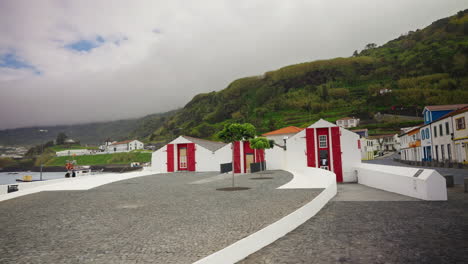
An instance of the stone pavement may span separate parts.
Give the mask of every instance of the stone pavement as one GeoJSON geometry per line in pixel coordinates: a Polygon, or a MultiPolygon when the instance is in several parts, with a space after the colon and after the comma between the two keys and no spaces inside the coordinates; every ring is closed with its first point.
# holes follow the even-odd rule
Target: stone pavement
{"type": "Polygon", "coordinates": [[[374,188],[359,184],[351,183],[346,183],[342,184],[337,184],[337,195],[331,201],[419,201],[419,199],[390,192],[374,188]]]}
{"type": "MultiPolygon", "coordinates": [[[[468,256],[468,193],[464,193],[461,185],[448,189],[449,200],[440,202],[397,200],[385,201],[373,198],[378,191],[371,190],[361,194],[361,199],[370,201],[345,201],[355,199],[358,195],[354,194],[348,195],[339,194],[334,201],[329,202],[317,215],[287,235],[243,260],[241,264],[260,263],[435,263],[466,263],[468,256]]],[[[354,190],[364,189],[367,187],[344,184],[338,186],[339,190],[354,188],[354,190]]],[[[389,194],[388,199],[393,199],[389,194]]]]}
{"type": "Polygon", "coordinates": [[[397,153],[386,157],[373,160],[363,161],[365,163],[396,166],[407,167],[422,168],[433,169],[437,171],[442,175],[453,175],[454,177],[454,183],[457,184],[463,184],[463,178],[468,177],[468,170],[466,169],[449,168],[431,167],[424,167],[408,165],[403,163],[398,162],[393,160],[394,157],[398,157],[397,153]]]}
{"type": "Polygon", "coordinates": [[[191,263],[225,247],[278,220],[312,200],[321,190],[302,189],[298,190],[277,190],[276,188],[291,180],[292,175],[283,171],[274,171],[269,180],[250,180],[258,175],[244,175],[236,177],[236,185],[250,187],[250,190],[225,192],[215,189],[230,186],[231,182],[230,178],[197,184],[190,183],[215,176],[218,173],[181,173],[153,175],[126,180],[105,185],[86,191],[65,191],[41,192],[0,202],[0,263],[191,263]]]}

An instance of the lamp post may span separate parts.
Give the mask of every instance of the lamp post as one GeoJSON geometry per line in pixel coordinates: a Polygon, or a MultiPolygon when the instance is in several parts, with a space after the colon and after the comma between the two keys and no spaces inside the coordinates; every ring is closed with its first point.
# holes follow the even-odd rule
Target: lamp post
{"type": "MultiPolygon", "coordinates": [[[[43,169],[43,160],[42,158],[44,157],[41,157],[40,172],[40,181],[44,180],[43,179],[42,175],[43,169]]],[[[43,155],[44,149],[44,144],[41,143],[41,156],[43,155]]],[[[40,129],[39,132],[40,133],[46,133],[49,131],[47,130],[40,129]]],[[[41,141],[42,143],[42,140],[41,141]]]]}

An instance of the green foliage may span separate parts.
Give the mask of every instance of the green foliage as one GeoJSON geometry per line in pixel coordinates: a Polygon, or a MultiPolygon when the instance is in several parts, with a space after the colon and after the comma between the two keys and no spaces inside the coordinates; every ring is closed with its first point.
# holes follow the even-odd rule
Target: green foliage
{"type": "Polygon", "coordinates": [[[256,131],[255,127],[252,124],[248,123],[241,124],[237,123],[232,123],[230,124],[226,124],[223,129],[219,133],[218,131],[217,137],[221,140],[226,143],[236,142],[237,141],[248,140],[254,137],[255,137],[256,131]]]}
{"type": "Polygon", "coordinates": [[[272,148],[272,146],[267,138],[263,137],[257,137],[249,140],[250,144],[250,147],[253,149],[267,149],[272,148]]]}
{"type": "Polygon", "coordinates": [[[54,157],[47,162],[45,166],[65,166],[67,160],[76,160],[78,165],[95,165],[118,164],[128,164],[132,162],[151,162],[151,153],[143,152],[130,152],[128,153],[102,154],[98,155],[88,155],[76,156],[54,157]]]}

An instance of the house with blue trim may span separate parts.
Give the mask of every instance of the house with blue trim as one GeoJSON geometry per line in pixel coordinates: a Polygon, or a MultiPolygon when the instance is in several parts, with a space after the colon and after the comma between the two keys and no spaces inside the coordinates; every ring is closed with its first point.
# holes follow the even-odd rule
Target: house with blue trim
{"type": "Polygon", "coordinates": [[[432,122],[437,120],[443,116],[451,112],[462,108],[468,106],[468,104],[457,104],[453,105],[440,105],[426,106],[423,111],[424,123],[424,124],[428,124],[432,122]]]}

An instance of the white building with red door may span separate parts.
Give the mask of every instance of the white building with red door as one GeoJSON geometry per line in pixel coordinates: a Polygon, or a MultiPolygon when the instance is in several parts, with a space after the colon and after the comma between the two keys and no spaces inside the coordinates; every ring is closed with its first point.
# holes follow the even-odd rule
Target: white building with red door
{"type": "Polygon", "coordinates": [[[231,163],[234,159],[234,169],[236,173],[246,173],[250,172],[250,163],[264,161],[265,159],[264,151],[251,149],[249,142],[236,142],[233,144],[228,144],[186,136],[180,136],[152,154],[152,170],[164,173],[168,172],[187,171],[195,171],[199,172],[210,171],[220,171],[220,164],[227,163],[231,163]],[[234,144],[234,150],[231,148],[234,144]]]}
{"type": "Polygon", "coordinates": [[[329,170],[335,173],[337,182],[353,182],[357,180],[354,167],[361,163],[359,135],[322,119],[315,123],[286,140],[286,149],[275,147],[266,151],[266,160],[268,169],[281,169],[291,171],[295,171],[300,170],[306,167],[314,167],[329,170]]]}

